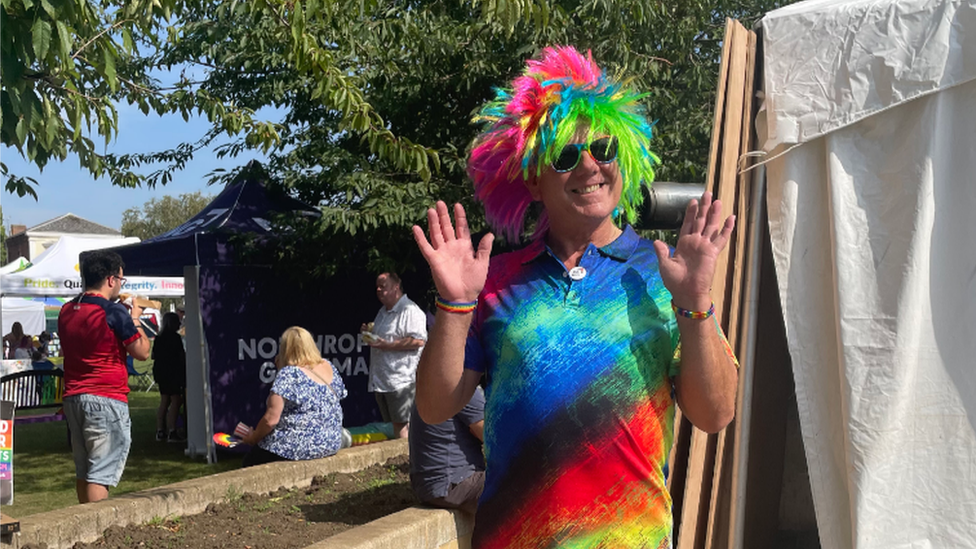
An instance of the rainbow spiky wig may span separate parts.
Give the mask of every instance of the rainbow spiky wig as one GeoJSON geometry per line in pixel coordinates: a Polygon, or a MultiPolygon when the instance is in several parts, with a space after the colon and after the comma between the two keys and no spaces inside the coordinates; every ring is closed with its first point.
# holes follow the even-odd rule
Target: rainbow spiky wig
{"type": "MultiPolygon", "coordinates": [[[[639,184],[653,182],[653,165],[660,160],[648,148],[653,130],[639,101],[643,96],[625,88],[621,83],[610,81],[588,52],[586,57],[571,46],[544,48],[540,58],[529,60],[524,73],[513,80],[511,89],[497,89],[495,99],[488,102],[473,119],[487,128],[475,138],[468,164],[468,172],[474,183],[475,195],[484,205],[488,222],[495,230],[514,241],[519,239],[532,198],[524,183],[531,177],[538,177],[573,139],[581,125],[588,126],[587,141],[597,135],[612,135],[618,138],[618,163],[623,183],[619,211],[626,221],[634,222],[637,208],[643,199],[639,184]]],[[[534,236],[541,236],[548,227],[548,217],[542,211],[534,236]]]]}

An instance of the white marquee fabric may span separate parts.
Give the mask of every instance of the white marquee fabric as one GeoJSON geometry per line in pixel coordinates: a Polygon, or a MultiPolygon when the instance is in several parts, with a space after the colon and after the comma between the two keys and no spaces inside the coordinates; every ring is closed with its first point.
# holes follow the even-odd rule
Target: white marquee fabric
{"type": "Polygon", "coordinates": [[[769,13],[762,19],[766,105],[770,113],[765,150],[770,151],[778,145],[806,142],[913,99],[976,79],[976,46],[972,35],[976,17],[976,7],[971,0],[808,0],[769,13]]]}
{"type": "Polygon", "coordinates": [[[976,547],[976,220],[976,2],[904,1],[806,2],[770,13],[763,21],[766,104],[769,139],[764,146],[774,158],[767,165],[769,225],[822,548],[922,549],[976,547]]]}
{"type": "Polygon", "coordinates": [[[14,322],[20,322],[25,334],[35,336],[45,330],[45,311],[44,304],[25,299],[2,297],[0,301],[0,312],[2,312],[2,334],[9,334],[14,322]]]}
{"type": "MultiPolygon", "coordinates": [[[[83,289],[78,265],[80,252],[140,242],[136,237],[115,239],[91,238],[64,236],[39,256],[32,266],[22,271],[0,276],[0,294],[7,296],[71,296],[80,293],[83,289]]],[[[185,286],[181,277],[139,277],[133,276],[128,278],[123,291],[149,297],[178,297],[183,296],[185,286]]]]}
{"type": "Polygon", "coordinates": [[[4,274],[16,272],[25,268],[31,264],[26,258],[22,257],[18,257],[18,258],[1,267],[0,268],[0,274],[4,274]]]}

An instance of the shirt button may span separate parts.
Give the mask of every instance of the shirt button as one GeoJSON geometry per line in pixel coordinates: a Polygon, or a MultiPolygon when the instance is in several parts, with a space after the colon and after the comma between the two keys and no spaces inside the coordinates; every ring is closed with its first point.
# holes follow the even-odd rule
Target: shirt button
{"type": "Polygon", "coordinates": [[[569,276],[568,272],[564,271],[562,274],[562,275],[564,278],[569,276]]]}

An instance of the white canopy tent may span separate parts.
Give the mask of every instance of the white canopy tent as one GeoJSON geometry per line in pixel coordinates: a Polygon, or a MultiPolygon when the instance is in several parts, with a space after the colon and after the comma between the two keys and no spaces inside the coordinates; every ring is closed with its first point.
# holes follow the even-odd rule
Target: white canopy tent
{"type": "Polygon", "coordinates": [[[768,214],[773,253],[795,381],[797,402],[822,548],[976,548],[976,322],[976,58],[976,2],[957,0],[810,1],[771,12],[763,20],[765,115],[756,121],[767,154],[768,214]]]}
{"type": "Polygon", "coordinates": [[[24,333],[30,335],[37,335],[45,330],[45,307],[43,303],[20,298],[3,297],[0,301],[2,308],[2,334],[10,333],[13,322],[20,322],[23,328],[24,333]]]}
{"type": "Polygon", "coordinates": [[[28,267],[30,263],[27,259],[21,256],[1,267],[0,268],[0,274],[6,274],[16,272],[24,269],[28,267]]]}
{"type": "MultiPolygon", "coordinates": [[[[70,236],[62,236],[60,240],[38,256],[32,265],[24,270],[0,275],[0,296],[36,297],[40,296],[57,297],[77,296],[83,290],[78,263],[78,256],[81,252],[137,243],[139,239],[134,237],[113,239],[105,238],[89,238],[70,236]]],[[[175,277],[127,276],[123,290],[146,297],[181,297],[183,293],[183,279],[175,277]]],[[[0,323],[6,328],[8,326],[6,300],[0,312],[0,323]]],[[[41,328],[35,332],[30,332],[25,324],[24,329],[26,333],[39,333],[44,329],[44,305],[40,303],[41,311],[41,328]]]]}
{"type": "MultiPolygon", "coordinates": [[[[0,294],[7,296],[71,296],[79,293],[83,290],[79,267],[79,253],[86,251],[137,243],[140,239],[133,237],[118,239],[90,238],[64,236],[38,257],[31,267],[18,272],[0,276],[0,294]]],[[[127,276],[127,282],[122,291],[149,297],[179,297],[184,295],[184,286],[183,279],[179,277],[161,277],[127,276]]]]}

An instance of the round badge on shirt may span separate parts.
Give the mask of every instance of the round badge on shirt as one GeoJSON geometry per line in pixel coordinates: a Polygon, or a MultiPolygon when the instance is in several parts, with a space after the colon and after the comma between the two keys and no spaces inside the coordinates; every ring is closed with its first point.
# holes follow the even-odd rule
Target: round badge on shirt
{"type": "Polygon", "coordinates": [[[580,266],[577,266],[570,269],[569,274],[570,278],[575,281],[581,280],[587,275],[586,269],[580,266]]]}

